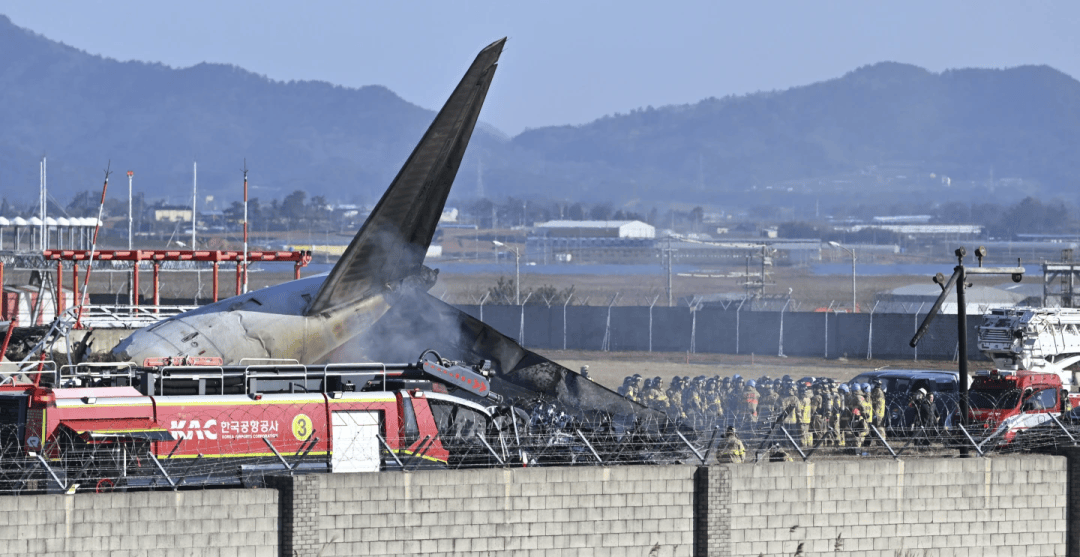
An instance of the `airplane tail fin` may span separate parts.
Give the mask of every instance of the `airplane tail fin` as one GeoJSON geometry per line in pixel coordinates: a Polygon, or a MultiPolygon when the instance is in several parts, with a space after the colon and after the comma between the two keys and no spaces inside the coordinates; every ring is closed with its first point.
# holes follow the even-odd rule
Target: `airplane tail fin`
{"type": "Polygon", "coordinates": [[[363,299],[391,284],[420,273],[423,262],[484,101],[506,38],[485,47],[478,55],[371,214],[326,279],[306,313],[312,315],[363,299]]]}

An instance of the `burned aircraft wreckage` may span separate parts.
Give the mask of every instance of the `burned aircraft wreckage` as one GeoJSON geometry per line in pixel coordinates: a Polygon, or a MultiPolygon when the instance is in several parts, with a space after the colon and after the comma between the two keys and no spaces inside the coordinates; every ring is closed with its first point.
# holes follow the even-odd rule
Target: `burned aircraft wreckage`
{"type": "MultiPolygon", "coordinates": [[[[485,405],[495,426],[522,436],[546,435],[546,445],[565,447],[552,463],[588,449],[597,460],[620,461],[620,455],[669,442],[671,424],[664,414],[649,409],[523,347],[486,324],[427,294],[438,273],[422,264],[492,80],[504,44],[505,38],[482,49],[335,267],[328,274],[300,279],[213,303],[140,329],[112,349],[111,360],[146,371],[126,373],[128,389],[137,387],[141,396],[154,396],[153,390],[135,377],[149,377],[166,362],[209,362],[234,372],[246,363],[259,362],[260,373],[289,373],[288,361],[328,369],[351,362],[410,362],[420,353],[438,352],[437,365],[472,369],[488,381],[491,394],[480,395],[452,381],[435,381],[450,394],[485,405]],[[583,433],[604,441],[590,445],[583,433]]],[[[52,388],[107,386],[93,372],[74,382],[57,373],[52,388]]],[[[306,374],[302,384],[287,381],[289,392],[329,392],[330,378],[309,386],[306,374]]],[[[35,439],[25,421],[19,436],[45,445],[45,433],[35,439]]],[[[227,395],[224,374],[216,389],[192,393],[227,395]]],[[[53,381],[49,374],[40,374],[31,382],[39,387],[53,381]]],[[[370,390],[361,382],[342,389],[356,391],[370,390]]],[[[245,381],[243,394],[254,395],[245,381]]]]}

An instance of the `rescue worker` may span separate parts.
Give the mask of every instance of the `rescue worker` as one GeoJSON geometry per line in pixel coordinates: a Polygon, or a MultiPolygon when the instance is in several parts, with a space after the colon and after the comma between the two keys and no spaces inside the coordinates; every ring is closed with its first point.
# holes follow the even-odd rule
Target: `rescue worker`
{"type": "Polygon", "coordinates": [[[827,423],[826,424],[827,438],[830,446],[838,446],[843,445],[842,437],[838,429],[838,425],[841,408],[837,385],[833,382],[828,382],[824,389],[824,396],[826,400],[827,423]]]}
{"type": "Polygon", "coordinates": [[[756,388],[756,382],[753,380],[748,380],[744,391],[745,417],[744,415],[745,424],[751,428],[757,423],[758,417],[758,411],[760,394],[756,388]]]}
{"type": "Polygon", "coordinates": [[[886,408],[885,393],[882,383],[879,379],[875,379],[873,383],[873,387],[870,394],[874,418],[871,423],[876,427],[883,440],[886,436],[885,426],[885,416],[886,408]]]}
{"type": "Polygon", "coordinates": [[[824,384],[819,382],[814,385],[813,390],[814,394],[811,398],[811,421],[810,428],[812,438],[820,440],[823,443],[827,443],[826,438],[827,423],[826,400],[822,393],[824,384]]]}
{"type": "Polygon", "coordinates": [[[775,388],[773,382],[769,381],[763,384],[763,390],[759,405],[759,415],[760,425],[763,430],[768,431],[771,429],[780,410],[780,397],[775,388]]]}
{"type": "Polygon", "coordinates": [[[665,411],[668,405],[666,396],[662,388],[662,378],[657,377],[647,382],[648,386],[642,394],[642,398],[641,403],[652,409],[660,411],[665,411]]]}
{"type": "Polygon", "coordinates": [[[861,453],[861,448],[869,432],[869,426],[860,409],[857,407],[852,409],[851,413],[852,415],[849,429],[852,440],[852,445],[856,454],[861,453]]]}
{"type": "Polygon", "coordinates": [[[793,438],[799,434],[798,427],[802,404],[800,399],[796,395],[793,385],[786,385],[784,393],[785,395],[781,402],[783,417],[783,426],[793,438]]]}
{"type": "Polygon", "coordinates": [[[739,428],[745,418],[745,398],[743,392],[744,387],[742,376],[737,374],[732,377],[725,399],[725,407],[730,409],[732,414],[729,418],[729,425],[734,425],[739,428]]]}
{"type": "Polygon", "coordinates": [[[683,392],[683,405],[686,410],[686,419],[695,425],[699,425],[704,424],[708,411],[708,407],[705,402],[702,391],[697,384],[691,381],[683,392]]]}
{"type": "Polygon", "coordinates": [[[837,441],[840,446],[844,446],[848,445],[847,434],[850,425],[851,409],[849,401],[850,387],[846,384],[839,384],[837,391],[838,403],[836,408],[837,420],[836,430],[838,438],[837,441]]]}
{"type": "Polygon", "coordinates": [[[801,438],[801,443],[803,447],[813,447],[813,436],[810,430],[812,418],[812,400],[809,392],[804,385],[800,384],[799,402],[801,406],[798,407],[799,415],[798,413],[801,438]]]}
{"type": "Polygon", "coordinates": [[[673,379],[672,387],[667,390],[668,406],[666,411],[670,419],[677,421],[685,419],[684,407],[682,397],[682,390],[677,387],[677,383],[673,379]]]}
{"type": "Polygon", "coordinates": [[[738,436],[734,427],[728,425],[724,436],[725,444],[719,455],[719,462],[737,463],[741,463],[745,461],[746,451],[745,445],[738,436]]]}
{"type": "Polygon", "coordinates": [[[1072,422],[1072,413],[1073,407],[1070,399],[1069,398],[1069,392],[1068,388],[1064,388],[1061,390],[1062,410],[1062,419],[1067,422],[1072,422]]]}
{"type": "Polygon", "coordinates": [[[930,444],[930,431],[935,424],[933,407],[928,398],[928,393],[925,388],[919,388],[912,396],[909,406],[913,407],[914,411],[914,420],[913,427],[919,444],[926,445],[930,444]]]}

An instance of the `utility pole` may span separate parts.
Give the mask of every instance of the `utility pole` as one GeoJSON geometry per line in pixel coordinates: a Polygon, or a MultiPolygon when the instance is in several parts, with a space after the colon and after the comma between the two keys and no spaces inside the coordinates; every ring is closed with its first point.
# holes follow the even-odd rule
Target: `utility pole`
{"type": "Polygon", "coordinates": [[[243,185],[244,212],[243,221],[243,293],[248,293],[248,171],[246,167],[246,160],[245,158],[243,173],[244,180],[243,185]]]}
{"type": "Polygon", "coordinates": [[[43,156],[42,169],[42,199],[41,208],[42,232],[40,240],[40,243],[43,249],[48,249],[48,226],[46,221],[47,219],[47,201],[48,197],[47,190],[47,157],[43,156]]]}
{"type": "Polygon", "coordinates": [[[193,191],[192,214],[191,243],[190,248],[193,252],[195,250],[196,234],[196,223],[197,217],[196,213],[197,209],[197,162],[193,162],[193,191]]]}
{"type": "Polygon", "coordinates": [[[672,257],[675,250],[671,248],[671,238],[667,237],[667,248],[661,250],[662,252],[662,256],[666,256],[666,268],[667,282],[666,291],[668,304],[669,308],[673,306],[672,269],[672,257]]]}
{"type": "Polygon", "coordinates": [[[133,171],[128,170],[127,173],[129,179],[128,198],[128,250],[133,250],[133,206],[132,195],[133,171]]]}
{"type": "MultiPolygon", "coordinates": [[[[967,341],[966,290],[970,285],[966,282],[969,275],[1010,275],[1013,282],[1019,283],[1023,276],[1024,270],[1018,259],[1016,267],[983,267],[982,264],[987,252],[985,248],[981,246],[974,251],[980,265],[975,268],[965,268],[963,260],[967,253],[965,248],[961,247],[955,250],[957,264],[951,277],[947,281],[943,274],[939,273],[932,280],[941,287],[942,293],[931,308],[909,345],[914,349],[927,331],[929,326],[949,294],[950,289],[955,285],[957,300],[958,368],[960,422],[960,426],[968,424],[969,410],[969,381],[967,356],[968,350],[967,341]]],[[[962,449],[961,456],[967,456],[967,449],[962,449]]]]}

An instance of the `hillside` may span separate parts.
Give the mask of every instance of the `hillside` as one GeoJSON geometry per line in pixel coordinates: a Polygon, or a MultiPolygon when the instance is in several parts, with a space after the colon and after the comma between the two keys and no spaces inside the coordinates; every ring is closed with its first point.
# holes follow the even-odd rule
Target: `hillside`
{"type": "Polygon", "coordinates": [[[854,71],[838,79],[783,91],[700,101],[694,105],[644,109],[629,114],[602,118],[584,126],[537,129],[521,134],[512,141],[520,149],[542,153],[551,168],[587,168],[607,180],[642,184],[654,189],[666,183],[700,191],[708,197],[731,196],[750,198],[768,187],[793,190],[791,196],[842,193],[843,183],[875,187],[873,194],[886,195],[895,188],[961,198],[989,187],[1012,199],[1027,194],[1072,195],[1080,152],[1080,82],[1049,67],[1022,67],[1005,70],[964,69],[935,74],[913,66],[895,63],[881,63],[854,71]],[[941,177],[948,175],[950,188],[943,188],[941,177]]]}
{"type": "MultiPolygon", "coordinates": [[[[451,202],[475,196],[478,160],[482,159],[484,189],[491,196],[606,201],[618,206],[635,200],[645,203],[683,202],[705,205],[806,207],[817,203],[876,203],[917,199],[970,201],[974,195],[1010,202],[1027,195],[1074,197],[1080,146],[1080,82],[1047,66],[931,72],[909,65],[888,62],[860,68],[836,79],[789,89],[605,116],[585,125],[532,129],[508,140],[489,126],[480,126],[462,167],[451,202]]],[[[205,63],[181,70],[151,63],[121,62],[92,55],[22,29],[0,15],[0,110],[0,191],[12,198],[32,199],[38,182],[38,160],[48,154],[50,190],[55,200],[67,200],[76,192],[100,187],[101,171],[111,159],[114,171],[135,170],[137,189],[184,204],[190,199],[192,160],[198,160],[199,191],[226,200],[238,199],[243,159],[252,170],[253,197],[281,198],[297,188],[341,202],[371,202],[381,194],[433,116],[433,112],[409,103],[384,87],[345,88],[322,82],[277,82],[233,66],[205,63]]],[[[453,83],[432,83],[449,91],[453,83]]],[[[491,95],[500,95],[497,77],[491,95]]],[[[471,53],[462,53],[463,70],[471,53]]]]}

